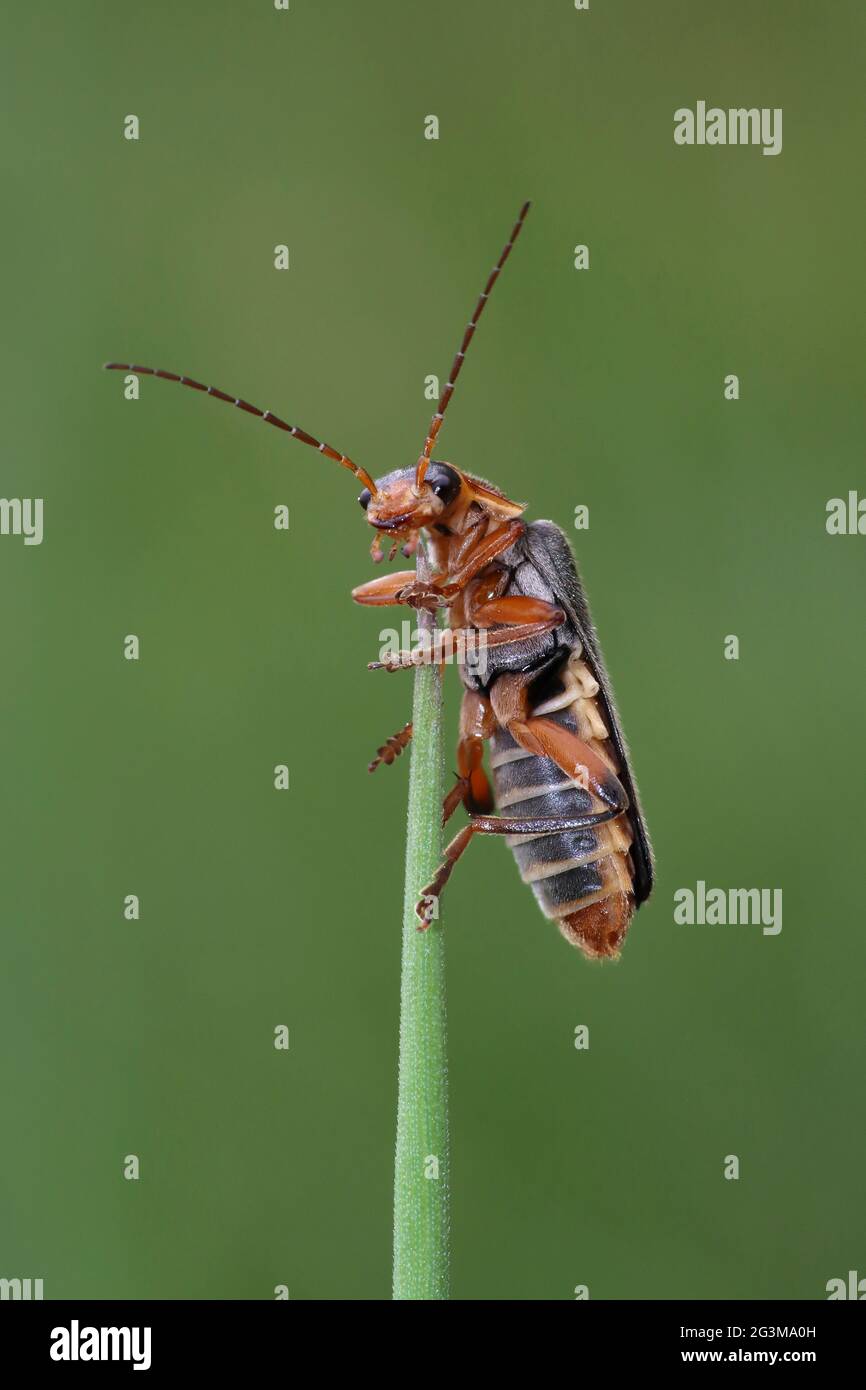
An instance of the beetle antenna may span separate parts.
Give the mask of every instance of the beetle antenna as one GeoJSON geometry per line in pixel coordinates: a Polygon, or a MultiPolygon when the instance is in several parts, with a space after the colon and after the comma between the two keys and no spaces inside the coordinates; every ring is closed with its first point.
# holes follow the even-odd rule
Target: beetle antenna
{"type": "Polygon", "coordinates": [[[367,472],[345,455],[296,426],[287,423],[269,411],[263,411],[242,399],[234,397],[212,386],[207,386],[191,378],[166,371],[139,365],[110,362],[105,364],[105,370],[119,370],[141,375],[147,375],[184,385],[226,402],[261,419],[267,423],[287,432],[294,438],[315,448],[327,457],[336,461],[353,473],[372,494],[376,495],[376,484],[367,472]]]}
{"type": "Polygon", "coordinates": [[[423,482],[436,438],[439,432],[445,412],[449,403],[469,345],[475,332],[478,322],[495,283],[521,230],[530,206],[527,200],[521,209],[508,241],[489,276],[464,333],[460,347],[455,356],[448,379],[431,422],[425,444],[417,463],[415,485],[417,490],[423,482]]]}

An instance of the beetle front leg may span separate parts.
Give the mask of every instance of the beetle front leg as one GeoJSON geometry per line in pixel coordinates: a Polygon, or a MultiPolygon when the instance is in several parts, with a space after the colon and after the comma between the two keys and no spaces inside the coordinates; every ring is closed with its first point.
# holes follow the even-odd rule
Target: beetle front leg
{"type": "Polygon", "coordinates": [[[391,765],[407,746],[412,738],[413,730],[413,725],[410,720],[396,733],[388,738],[384,744],[378,748],[376,755],[368,765],[368,772],[372,773],[381,765],[391,765]]]}
{"type": "Polygon", "coordinates": [[[351,595],[354,601],[365,606],[385,606],[404,605],[412,608],[432,611],[448,605],[449,601],[434,584],[418,580],[416,571],[400,571],[388,574],[367,582],[353,589],[351,595]]]}
{"type": "Polygon", "coordinates": [[[459,563],[451,573],[434,582],[438,590],[449,599],[457,595],[498,556],[511,547],[526,532],[526,524],[517,518],[491,530],[482,537],[463,554],[459,563]]]}
{"type": "Polygon", "coordinates": [[[395,606],[406,601],[397,596],[416,582],[416,571],[402,571],[387,574],[358,586],[352,590],[351,596],[355,602],[367,606],[395,606]]]}

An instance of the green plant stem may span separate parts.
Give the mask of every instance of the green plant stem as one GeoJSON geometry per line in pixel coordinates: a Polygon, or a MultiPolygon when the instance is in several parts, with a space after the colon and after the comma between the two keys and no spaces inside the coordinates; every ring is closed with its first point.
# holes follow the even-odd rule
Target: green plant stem
{"type": "MultiPolygon", "coordinates": [[[[441,862],[442,754],[441,721],[441,677],[436,664],[415,670],[403,927],[398,1105],[394,1203],[394,1299],[424,1300],[449,1298],[449,1150],[444,939],[441,922],[435,919],[427,931],[419,933],[415,905],[441,862]]],[[[420,550],[417,575],[422,579],[429,575],[420,550]]],[[[434,627],[431,616],[419,613],[419,626],[434,627]]]]}

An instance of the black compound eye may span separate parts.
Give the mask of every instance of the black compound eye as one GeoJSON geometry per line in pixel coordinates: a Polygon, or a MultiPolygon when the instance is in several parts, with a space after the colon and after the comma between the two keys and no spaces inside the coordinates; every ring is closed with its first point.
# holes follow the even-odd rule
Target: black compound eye
{"type": "Polygon", "coordinates": [[[358,497],[358,503],[365,512],[369,505],[371,498],[371,493],[369,489],[365,488],[358,497]]]}
{"type": "Polygon", "coordinates": [[[460,478],[456,471],[446,464],[431,462],[428,468],[425,481],[429,484],[435,495],[447,506],[457,496],[460,486],[460,478]]]}

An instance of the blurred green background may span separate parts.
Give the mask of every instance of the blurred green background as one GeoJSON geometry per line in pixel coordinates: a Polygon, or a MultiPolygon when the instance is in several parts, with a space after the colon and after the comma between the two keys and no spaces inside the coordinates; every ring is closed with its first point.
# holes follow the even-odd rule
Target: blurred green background
{"type": "MultiPolygon", "coordinates": [[[[388,1297],[406,760],[368,778],[371,752],[409,716],[411,677],[368,675],[383,616],[353,607],[348,590],[374,573],[353,479],[242,414],[145,378],[136,404],[99,365],[111,356],[184,371],[269,407],[351,453],[375,474],[415,460],[431,412],[423,378],[446,372],[470,308],[525,196],[535,207],[478,335],[436,453],[490,478],[569,530],[577,504],[590,506],[590,530],[573,535],[622,711],[658,856],[658,891],[636,919],[619,965],[592,969],[542,917],[501,842],[474,847],[447,896],[455,1298],[568,1299],[584,1283],[593,1298],[818,1298],[829,1278],[866,1268],[863,1198],[863,538],[826,535],[825,502],[863,484],[862,3],[601,3],[442,0],[433,6],[315,1],[161,4],[8,5],[2,59],[3,495],[45,498],[45,543],[0,537],[5,664],[3,683],[0,1276],[43,1277],[46,1297],[270,1298],[279,1282],[296,1298],[388,1297]],[[672,112],[695,102],[784,108],[784,152],[675,147],[672,112]],[[784,928],[674,926],[673,892],[696,884],[784,889],[784,928]],[[123,920],[125,894],[140,894],[141,921],[123,920]],[[122,659],[125,634],[141,637],[140,662],[122,659]],[[140,1156],[141,1181],[123,1181],[125,1154],[140,1156]],[[591,270],[573,270],[575,244],[590,245],[591,270]],[[292,790],[273,790],[273,765],[285,762],[292,790]],[[292,508],[288,534],[272,529],[277,504],[292,508]],[[740,661],[723,660],[724,635],[740,636],[740,661]],[[724,1155],[740,1156],[740,1181],[723,1180],[724,1155]],[[273,269],[275,244],[290,246],[291,270],[273,269]],[[729,372],[740,375],[741,400],[722,399],[729,372]],[[273,1050],[277,1024],[291,1028],[289,1053],[273,1050]],[[422,138],[425,115],[440,117],[439,142],[422,138]],[[137,144],[122,138],[128,113],[142,122],[137,144]],[[576,1025],[590,1026],[589,1052],[573,1048],[576,1025]]],[[[458,677],[449,672],[449,721],[456,718],[458,677]]]]}

